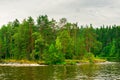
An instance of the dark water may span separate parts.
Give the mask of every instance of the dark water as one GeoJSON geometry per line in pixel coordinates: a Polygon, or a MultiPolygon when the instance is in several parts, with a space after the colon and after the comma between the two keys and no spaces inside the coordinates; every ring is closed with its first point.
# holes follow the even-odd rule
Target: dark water
{"type": "Polygon", "coordinates": [[[5,67],[1,66],[0,69],[0,80],[120,80],[120,64],[118,63],[114,63],[112,64],[96,64],[98,65],[92,64],[88,64],[76,66],[75,65],[67,66],[48,66],[32,67],[5,67]]]}

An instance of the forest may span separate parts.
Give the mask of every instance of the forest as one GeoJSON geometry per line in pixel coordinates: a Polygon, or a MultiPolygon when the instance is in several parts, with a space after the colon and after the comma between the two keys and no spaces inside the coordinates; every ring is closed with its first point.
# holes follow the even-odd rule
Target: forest
{"type": "Polygon", "coordinates": [[[37,17],[37,20],[34,20],[31,16],[25,19],[21,22],[17,19],[16,18],[13,22],[9,22],[8,24],[1,26],[0,31],[0,59],[4,60],[5,59],[26,60],[43,60],[48,64],[54,64],[63,63],[65,59],[76,60],[80,60],[87,59],[91,60],[92,57],[97,58],[106,59],[109,61],[120,61],[120,26],[115,25],[107,26],[104,25],[97,28],[95,28],[92,24],[84,26],[79,26],[77,25],[79,24],[75,23],[68,22],[66,18],[62,18],[58,21],[57,21],[53,19],[49,20],[47,15],[41,15],[37,17]]]}

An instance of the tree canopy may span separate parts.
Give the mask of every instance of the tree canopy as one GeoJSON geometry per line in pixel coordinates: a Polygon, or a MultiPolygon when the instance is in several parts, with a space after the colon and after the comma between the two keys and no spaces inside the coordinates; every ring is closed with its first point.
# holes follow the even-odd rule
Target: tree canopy
{"type": "Polygon", "coordinates": [[[38,16],[36,21],[31,17],[27,17],[29,18],[25,19],[20,23],[18,19],[15,19],[15,21],[11,22],[6,25],[3,25],[0,30],[0,59],[17,59],[22,60],[20,59],[35,60],[45,60],[49,65],[49,63],[52,64],[62,63],[65,59],[82,59],[87,55],[91,54],[96,57],[98,57],[105,58],[109,60],[120,61],[120,26],[112,25],[114,26],[102,26],[99,28],[93,28],[95,27],[91,25],[83,26],[78,26],[77,23],[72,23],[68,22],[66,18],[63,18],[58,22],[53,19],[51,20],[49,20],[47,15],[38,16]]]}

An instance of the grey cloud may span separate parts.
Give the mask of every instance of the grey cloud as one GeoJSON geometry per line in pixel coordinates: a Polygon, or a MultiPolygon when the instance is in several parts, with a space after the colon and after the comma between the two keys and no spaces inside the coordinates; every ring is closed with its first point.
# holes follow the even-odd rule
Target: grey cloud
{"type": "Polygon", "coordinates": [[[105,24],[108,25],[115,24],[119,24],[120,22],[119,23],[120,15],[119,17],[120,11],[119,9],[120,5],[120,0],[54,0],[56,1],[48,0],[0,0],[0,25],[5,24],[9,21],[11,21],[17,18],[21,20],[24,18],[29,17],[27,16],[38,17],[36,16],[47,14],[50,18],[54,18],[58,20],[59,19],[63,17],[65,17],[69,20],[68,21],[74,22],[78,22],[80,24],[88,24],[92,23],[93,25],[98,26],[105,24]]]}

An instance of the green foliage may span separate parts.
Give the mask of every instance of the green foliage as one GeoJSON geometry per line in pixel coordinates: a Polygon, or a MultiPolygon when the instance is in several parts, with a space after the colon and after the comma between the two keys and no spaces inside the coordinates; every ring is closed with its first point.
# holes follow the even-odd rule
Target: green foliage
{"type": "Polygon", "coordinates": [[[61,52],[57,51],[54,45],[52,44],[51,44],[48,51],[46,51],[46,53],[44,55],[45,63],[48,64],[62,64],[64,61],[64,56],[61,52]]]}
{"type": "Polygon", "coordinates": [[[55,45],[57,50],[62,50],[62,46],[60,40],[60,38],[58,36],[56,40],[56,45],[55,45]]]}
{"type": "MultiPolygon", "coordinates": [[[[93,62],[94,58],[94,56],[96,57],[98,56],[104,58],[108,60],[116,61],[120,61],[120,26],[113,25],[113,26],[103,26],[99,28],[93,28],[93,26],[92,25],[82,26],[80,27],[76,24],[78,23],[73,23],[67,22],[67,19],[65,18],[60,19],[59,23],[54,20],[55,19],[49,20],[47,15],[42,15],[38,17],[36,23],[35,21],[31,16],[26,19],[25,19],[20,23],[16,18],[14,22],[10,22],[6,25],[3,25],[0,30],[0,59],[16,59],[20,60],[24,59],[29,60],[46,60],[44,61],[48,64],[60,64],[64,62],[64,59],[80,59],[78,60],[86,59],[90,61],[91,62],[93,62]]],[[[70,63],[73,64],[75,63],[70,63]]]]}
{"type": "Polygon", "coordinates": [[[90,63],[93,63],[95,58],[93,54],[91,53],[86,53],[84,58],[88,60],[89,60],[90,63]]]}
{"type": "Polygon", "coordinates": [[[110,46],[111,48],[109,54],[110,57],[114,56],[116,50],[115,49],[115,40],[113,40],[110,46]]]}
{"type": "Polygon", "coordinates": [[[44,50],[42,50],[44,46],[44,41],[40,33],[36,32],[35,31],[32,35],[34,40],[34,49],[31,55],[32,58],[38,59],[42,59],[42,51],[44,50]]]}
{"type": "MultiPolygon", "coordinates": [[[[62,30],[64,31],[60,31],[58,36],[60,44],[61,44],[61,46],[59,44],[59,47],[61,47],[62,50],[62,54],[63,52],[65,54],[65,58],[68,59],[72,59],[73,55],[73,48],[72,50],[73,46],[73,43],[68,31],[66,30],[62,30]]],[[[58,44],[59,43],[55,44],[58,45],[58,44]]],[[[57,47],[58,47],[58,46],[57,45],[57,47]]]]}

